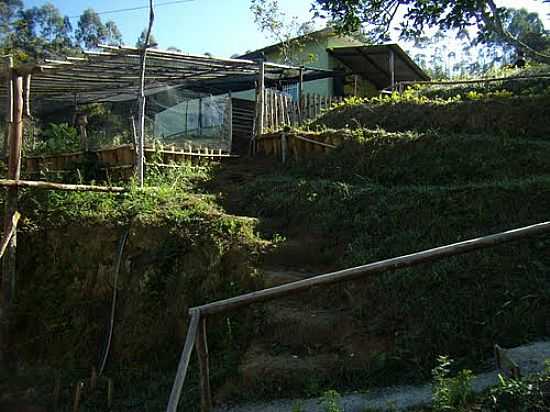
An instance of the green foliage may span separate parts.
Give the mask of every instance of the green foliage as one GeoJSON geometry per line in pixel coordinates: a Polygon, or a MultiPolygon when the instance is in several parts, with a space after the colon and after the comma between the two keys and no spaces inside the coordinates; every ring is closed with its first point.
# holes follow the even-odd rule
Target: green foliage
{"type": "Polygon", "coordinates": [[[50,153],[59,153],[77,151],[80,149],[80,143],[77,129],[66,123],[57,124],[53,123],[50,123],[43,132],[42,138],[32,152],[35,154],[50,153]]]}
{"type": "Polygon", "coordinates": [[[328,390],[322,394],[321,404],[324,412],[344,412],[340,404],[341,398],[340,394],[336,391],[332,390],[328,390]]]}
{"type": "Polygon", "coordinates": [[[437,358],[437,365],[432,372],[434,384],[433,389],[433,407],[435,412],[452,411],[464,411],[473,398],[472,385],[472,372],[469,370],[462,370],[454,377],[450,376],[451,372],[451,368],[453,361],[449,358],[445,356],[441,356],[437,358]]]}
{"type": "Polygon", "coordinates": [[[499,375],[499,382],[497,386],[491,389],[484,402],[485,407],[490,410],[501,411],[527,412],[530,411],[550,411],[550,373],[547,370],[543,373],[518,379],[513,378],[509,378],[499,375]]]}

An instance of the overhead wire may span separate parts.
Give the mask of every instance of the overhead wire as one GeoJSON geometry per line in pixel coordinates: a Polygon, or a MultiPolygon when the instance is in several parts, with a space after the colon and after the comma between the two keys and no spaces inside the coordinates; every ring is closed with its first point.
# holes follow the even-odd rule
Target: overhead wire
{"type": "MultiPolygon", "coordinates": [[[[143,5],[145,6],[140,6],[128,8],[110,10],[106,11],[96,12],[97,15],[113,14],[140,10],[149,9],[149,5],[143,5]]],[[[188,3],[196,0],[174,0],[155,4],[155,8],[170,5],[188,3]]],[[[75,15],[67,17],[70,19],[79,18],[81,15],[75,15]]]]}

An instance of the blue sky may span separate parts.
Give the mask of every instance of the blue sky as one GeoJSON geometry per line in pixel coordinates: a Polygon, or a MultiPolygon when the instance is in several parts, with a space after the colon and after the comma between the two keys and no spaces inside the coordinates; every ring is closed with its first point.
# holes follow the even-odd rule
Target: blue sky
{"type": "MultiPolygon", "coordinates": [[[[201,53],[209,52],[217,56],[227,57],[235,53],[243,53],[247,50],[253,50],[267,45],[271,42],[256,27],[249,9],[250,0],[189,0],[188,2],[157,7],[155,24],[153,32],[160,48],[177,47],[189,53],[201,53]]],[[[148,0],[56,0],[51,1],[65,15],[76,16],[90,6],[99,12],[148,5],[148,0]]],[[[123,34],[125,43],[133,45],[148,21],[147,9],[102,15],[103,22],[109,19],[114,20],[123,34]]],[[[550,21],[546,14],[550,12],[550,7],[543,4],[541,0],[500,0],[497,4],[509,7],[526,7],[530,10],[539,12],[544,19],[547,28],[550,28],[550,21]]],[[[288,16],[297,16],[302,21],[308,20],[311,0],[279,0],[281,7],[288,16]]],[[[45,4],[48,0],[23,0],[27,7],[45,4]]],[[[157,5],[170,0],[156,0],[157,5]]],[[[76,25],[77,17],[71,20],[76,25]]]]}

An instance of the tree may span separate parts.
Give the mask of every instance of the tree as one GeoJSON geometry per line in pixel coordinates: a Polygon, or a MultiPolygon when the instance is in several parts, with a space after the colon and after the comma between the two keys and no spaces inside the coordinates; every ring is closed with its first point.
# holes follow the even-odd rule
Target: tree
{"type": "Polygon", "coordinates": [[[19,10],[17,19],[12,22],[7,39],[4,46],[8,48],[12,53],[16,51],[20,52],[20,58],[25,59],[30,57],[37,58],[47,55],[66,54],[70,54],[73,48],[73,42],[71,37],[72,27],[68,18],[62,15],[58,9],[51,3],[47,3],[40,7],[34,7],[29,9],[19,10]]]}
{"type": "Polygon", "coordinates": [[[0,4],[0,41],[3,45],[7,40],[8,36],[12,30],[14,22],[18,17],[23,8],[23,2],[20,0],[3,0],[0,4]]]}
{"type": "MultiPolygon", "coordinates": [[[[549,40],[542,21],[536,13],[529,12],[525,9],[508,9],[503,16],[502,21],[503,26],[508,32],[531,48],[540,52],[545,50],[549,44],[549,40]]],[[[476,42],[495,48],[501,49],[506,59],[509,60],[514,56],[516,51],[514,47],[510,47],[509,43],[497,33],[484,31],[479,33],[476,42]]]]}
{"type": "Polygon", "coordinates": [[[534,58],[543,61],[550,62],[550,56],[534,49],[510,32],[504,23],[506,17],[507,9],[496,5],[494,0],[314,0],[312,8],[315,17],[330,18],[336,22],[342,32],[355,32],[362,24],[369,24],[376,36],[383,39],[387,36],[397,15],[399,10],[403,10],[403,20],[399,26],[401,37],[408,39],[420,36],[429,28],[437,28],[443,31],[454,30],[460,33],[471,27],[477,27],[481,33],[493,33],[513,47],[523,50],[534,58]]]}
{"type": "Polygon", "coordinates": [[[297,64],[302,64],[312,60],[313,56],[302,56],[301,52],[306,41],[313,39],[308,35],[314,31],[314,26],[312,21],[300,22],[297,17],[288,17],[285,13],[281,11],[278,0],[252,0],[250,9],[254,17],[255,22],[261,32],[265,33],[269,39],[279,45],[280,60],[284,63],[297,64]]]}
{"type": "MultiPolygon", "coordinates": [[[[145,45],[145,39],[147,34],[147,30],[145,29],[144,29],[139,36],[135,46],[137,48],[143,48],[145,45]]],[[[155,38],[154,37],[152,33],[149,38],[149,44],[148,46],[152,48],[157,48],[158,45],[155,38]]]]}
{"type": "Polygon", "coordinates": [[[78,27],[75,33],[75,37],[78,43],[85,49],[96,49],[98,44],[105,43],[108,39],[108,30],[101,20],[100,16],[92,9],[88,8],[80,16],[77,26],[78,27]]]}
{"type": "Polygon", "coordinates": [[[110,20],[105,23],[106,37],[106,42],[108,45],[115,46],[120,46],[122,43],[123,39],[122,35],[117,26],[115,22],[111,20],[110,20]]]}

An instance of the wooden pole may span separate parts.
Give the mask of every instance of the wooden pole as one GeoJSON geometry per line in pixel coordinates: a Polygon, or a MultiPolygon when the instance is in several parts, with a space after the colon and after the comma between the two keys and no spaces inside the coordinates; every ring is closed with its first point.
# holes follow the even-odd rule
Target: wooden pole
{"type": "MultiPolygon", "coordinates": [[[[0,309],[0,359],[6,368],[12,370],[16,367],[14,355],[9,353],[11,349],[11,331],[13,312],[13,300],[15,292],[16,272],[16,257],[17,231],[15,227],[7,247],[7,250],[2,260],[2,299],[0,309]]],[[[23,78],[12,69],[10,73],[12,79],[13,113],[10,135],[8,167],[7,175],[11,179],[19,180],[21,165],[21,154],[23,130],[23,78]]],[[[17,212],[18,187],[13,187],[7,190],[4,221],[4,233],[8,233],[13,217],[17,212]]]]}
{"type": "Polygon", "coordinates": [[[7,179],[0,179],[0,187],[6,187],[11,189],[9,190],[20,188],[18,187],[50,190],[71,191],[89,191],[98,192],[121,193],[128,191],[123,187],[95,186],[91,185],[87,185],[65,184],[50,182],[7,179]]]}
{"type": "Polygon", "coordinates": [[[302,120],[303,104],[303,100],[304,72],[304,68],[302,65],[299,69],[299,73],[298,94],[298,114],[299,122],[303,121],[302,120]]]}
{"type": "Polygon", "coordinates": [[[6,126],[3,149],[5,158],[9,157],[9,148],[11,128],[11,124],[13,120],[13,100],[12,75],[11,75],[13,67],[13,57],[9,56],[6,60],[6,70],[8,74],[6,84],[7,97],[6,106],[6,111],[5,116],[6,126]]]}
{"type": "Polygon", "coordinates": [[[391,48],[389,51],[389,58],[388,60],[389,64],[390,80],[392,91],[395,86],[395,54],[394,52],[391,48]]]}
{"type": "Polygon", "coordinates": [[[274,299],[305,291],[315,286],[327,285],[352,280],[369,275],[418,265],[423,263],[437,260],[447,257],[454,256],[477,250],[493,247],[497,245],[530,237],[550,233],[550,221],[483,237],[472,239],[411,254],[384,260],[361,266],[325,274],[275,287],[249,293],[239,296],[219,301],[189,309],[194,313],[199,310],[202,316],[225,312],[255,303],[274,299]]]}
{"type": "Polygon", "coordinates": [[[263,133],[264,129],[264,122],[265,100],[265,61],[263,57],[258,60],[259,69],[256,90],[256,128],[255,135],[256,139],[260,137],[263,133]]]}
{"type": "Polygon", "coordinates": [[[205,316],[201,319],[196,341],[196,345],[199,364],[199,369],[201,393],[201,412],[210,412],[213,406],[210,383],[209,362],[209,354],[207,340],[207,320],[205,316]]]}
{"type": "Polygon", "coordinates": [[[200,312],[197,310],[190,310],[190,323],[189,325],[185,343],[180,359],[174,383],[171,392],[167,407],[166,412],[176,412],[181,394],[182,389],[185,379],[192,351],[195,344],[200,318],[200,312]]]}
{"type": "Polygon", "coordinates": [[[145,129],[145,112],[146,100],[144,91],[145,85],[146,60],[152,28],[155,16],[154,11],[154,0],[149,0],[149,22],[148,27],[144,41],[143,51],[141,57],[141,68],[140,85],[138,97],[138,112],[139,118],[138,127],[139,137],[138,150],[136,151],[137,159],[136,163],[137,165],[137,178],[140,187],[143,187],[144,181],[144,151],[145,129]]]}

